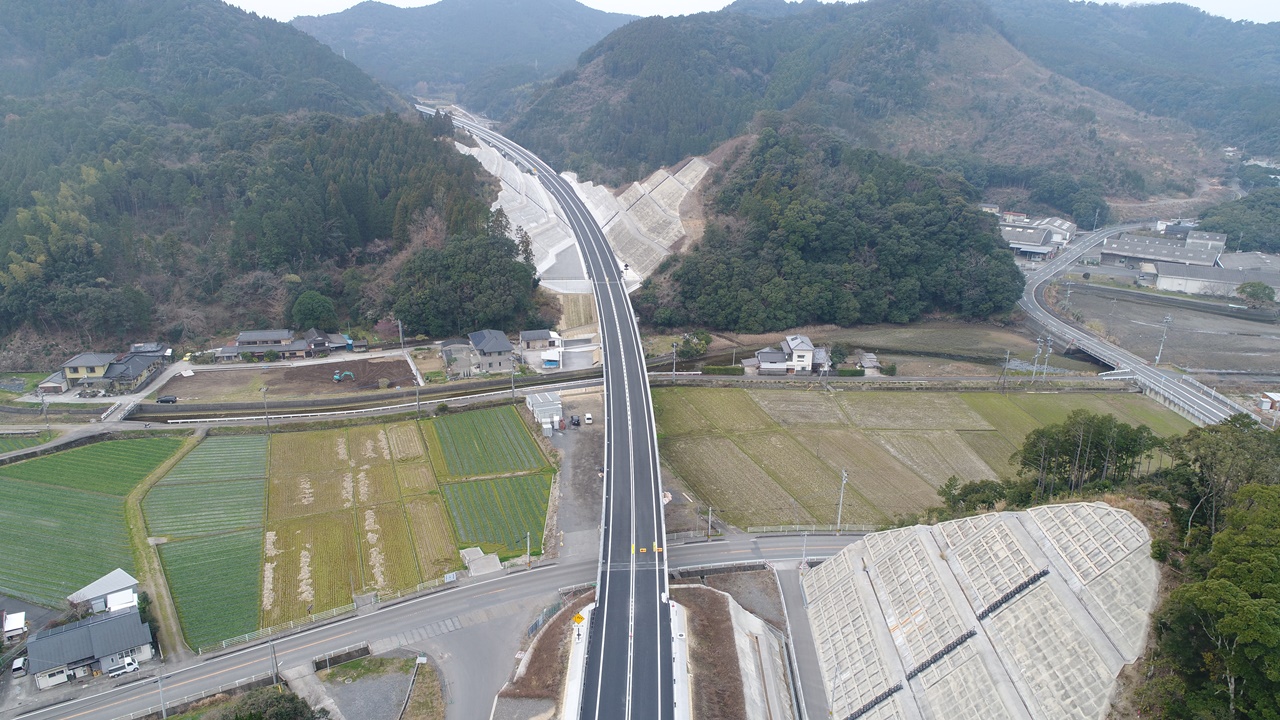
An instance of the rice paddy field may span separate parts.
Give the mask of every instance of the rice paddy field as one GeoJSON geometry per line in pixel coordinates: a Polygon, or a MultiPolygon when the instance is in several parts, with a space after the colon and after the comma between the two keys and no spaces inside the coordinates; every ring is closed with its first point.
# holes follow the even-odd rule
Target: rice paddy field
{"type": "Polygon", "coordinates": [[[125,516],[124,497],[139,482],[149,475],[181,445],[181,440],[168,437],[100,442],[0,468],[0,546],[5,547],[6,561],[0,564],[0,592],[50,607],[64,605],[66,596],[118,567],[133,573],[134,567],[125,516]]]}
{"type": "Polygon", "coordinates": [[[1159,435],[1181,434],[1193,426],[1178,415],[1141,395],[1113,393],[1049,393],[1023,394],[865,391],[826,392],[822,390],[658,388],[653,393],[662,457],[667,468],[725,520],[740,527],[835,522],[842,469],[848,471],[843,523],[878,525],[941,503],[935,491],[953,474],[965,481],[1010,477],[1015,472],[1008,459],[1031,429],[1063,421],[1075,408],[1110,414],[1129,424],[1146,424],[1159,435]]]}
{"type": "Polygon", "coordinates": [[[506,557],[523,554],[525,533],[532,533],[535,553],[540,551],[552,475],[550,465],[515,408],[498,408],[431,420],[318,431],[206,438],[150,490],[143,504],[149,535],[166,539],[160,552],[189,645],[195,647],[349,604],[354,594],[406,590],[461,567],[459,548],[477,545],[506,557]],[[254,601],[219,606],[231,586],[254,601]],[[206,621],[203,608],[217,608],[206,621]]]}

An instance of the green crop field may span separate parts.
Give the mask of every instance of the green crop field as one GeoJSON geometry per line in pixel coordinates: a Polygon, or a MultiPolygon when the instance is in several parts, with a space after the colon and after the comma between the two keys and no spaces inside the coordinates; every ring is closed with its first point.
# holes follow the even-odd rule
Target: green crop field
{"type": "Polygon", "coordinates": [[[144,439],[106,441],[64,451],[0,468],[0,476],[124,497],[135,486],[181,446],[183,440],[176,438],[146,438],[144,439]]]}
{"type": "Polygon", "coordinates": [[[534,471],[546,468],[548,464],[515,407],[504,407],[449,415],[429,420],[424,426],[428,443],[428,449],[438,477],[455,479],[496,475],[510,475],[534,471]]]}
{"type": "Polygon", "coordinates": [[[0,592],[51,607],[64,606],[66,596],[118,567],[132,572],[133,562],[124,516],[124,506],[122,498],[60,487],[0,478],[0,547],[4,547],[5,561],[0,563],[0,592]]]}
{"type": "Polygon", "coordinates": [[[171,484],[162,481],[149,491],[142,505],[149,533],[154,536],[187,537],[252,528],[261,528],[264,521],[265,503],[265,481],[261,479],[243,479],[201,483],[183,483],[171,484]]]}
{"type": "Polygon", "coordinates": [[[1148,425],[1159,435],[1181,434],[1192,426],[1184,419],[1142,395],[1115,393],[980,393],[853,391],[829,393],[817,390],[759,388],[748,391],[695,388],[661,388],[653,393],[663,463],[689,488],[727,520],[741,526],[832,522],[841,469],[850,473],[843,517],[844,522],[874,524],[941,503],[934,490],[953,474],[967,481],[1011,476],[1010,455],[1036,427],[1062,421],[1075,408],[1114,415],[1123,422],[1148,425]]]}
{"type": "Polygon", "coordinates": [[[187,644],[194,649],[256,630],[259,622],[262,545],[262,532],[255,530],[210,536],[163,544],[159,548],[170,590],[173,595],[187,644]]]}
{"type": "Polygon", "coordinates": [[[478,546],[488,552],[496,552],[504,558],[522,555],[525,549],[526,532],[531,534],[532,552],[540,553],[551,482],[550,475],[541,474],[449,484],[442,487],[460,548],[478,546]]]}
{"type": "Polygon", "coordinates": [[[268,437],[260,435],[242,436],[214,437],[207,438],[181,460],[166,476],[163,482],[170,484],[188,482],[205,482],[215,480],[254,478],[266,478],[268,437]]]}
{"type": "Polygon", "coordinates": [[[24,449],[35,446],[47,441],[48,435],[43,432],[37,435],[27,436],[14,435],[0,436],[0,454],[24,449]]]}

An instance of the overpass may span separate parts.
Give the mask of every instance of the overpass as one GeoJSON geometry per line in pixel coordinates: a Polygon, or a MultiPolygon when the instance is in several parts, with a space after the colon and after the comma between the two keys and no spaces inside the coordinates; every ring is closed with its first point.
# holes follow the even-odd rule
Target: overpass
{"type": "Polygon", "coordinates": [[[1048,310],[1044,298],[1044,289],[1052,279],[1068,270],[1086,253],[1111,235],[1140,228],[1137,224],[1104,228],[1084,236],[1065,248],[1061,254],[1028,276],[1020,306],[1028,316],[1056,338],[1064,340],[1100,361],[1118,370],[1128,372],[1142,390],[1200,424],[1216,424],[1235,414],[1249,411],[1244,407],[1191,378],[1156,368],[1140,357],[1061,319],[1048,310]]]}
{"type": "MultiPolygon", "coordinates": [[[[589,627],[580,719],[584,720],[640,718],[647,720],[668,720],[674,717],[672,631],[668,594],[664,520],[656,431],[640,335],[622,276],[622,269],[596,220],[566,180],[531,152],[478,123],[455,116],[454,124],[532,171],[559,206],[579,243],[595,293],[604,356],[606,442],[604,498],[596,605],[589,627]]],[[[434,113],[433,109],[417,105],[419,112],[434,113]]]]}

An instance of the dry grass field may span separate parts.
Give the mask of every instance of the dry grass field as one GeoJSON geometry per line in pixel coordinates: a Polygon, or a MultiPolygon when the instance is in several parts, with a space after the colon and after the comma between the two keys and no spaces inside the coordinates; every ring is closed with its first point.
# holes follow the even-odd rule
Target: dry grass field
{"type": "Polygon", "coordinates": [[[874,432],[868,434],[878,441],[897,459],[935,488],[940,487],[952,475],[967,481],[996,479],[996,474],[960,437],[956,432],[948,430],[912,430],[914,431],[874,432]]]}
{"type": "Polygon", "coordinates": [[[413,587],[423,581],[417,563],[413,539],[408,526],[404,509],[401,503],[397,502],[359,509],[356,513],[356,521],[358,526],[364,582],[366,589],[385,591],[413,587]]]}
{"type": "Polygon", "coordinates": [[[894,458],[883,446],[858,431],[843,428],[839,429],[808,429],[795,433],[796,438],[811,452],[820,457],[834,469],[845,469],[849,472],[850,484],[882,517],[872,517],[864,522],[878,522],[882,518],[915,512],[938,502],[936,489],[894,458]]]}
{"type": "Polygon", "coordinates": [[[340,511],[324,515],[269,522],[266,530],[263,555],[262,605],[261,626],[266,627],[351,603],[353,590],[358,591],[366,585],[355,537],[356,529],[352,511],[340,511]]]}
{"type": "Polygon", "coordinates": [[[782,524],[835,523],[841,468],[849,471],[842,522],[854,524],[878,524],[940,504],[936,489],[954,474],[965,482],[1013,476],[1009,458],[1030,431],[1045,424],[1060,422],[1075,408],[1116,415],[1123,422],[1146,424],[1162,436],[1185,432],[1190,424],[1142,395],[1131,394],[1049,393],[1025,394],[864,391],[827,392],[819,389],[752,389],[660,388],[653,393],[665,467],[724,518],[739,527],[782,524]]]}
{"type": "Polygon", "coordinates": [[[405,501],[404,505],[413,537],[415,550],[424,578],[435,578],[460,566],[460,557],[456,547],[449,518],[441,500],[434,495],[416,497],[405,501]]]}
{"type": "Polygon", "coordinates": [[[848,419],[830,394],[797,390],[749,390],[748,394],[766,413],[783,426],[844,426],[848,424],[848,419]]]}
{"type": "Polygon", "coordinates": [[[695,493],[714,508],[715,512],[730,523],[741,526],[768,524],[799,524],[812,523],[816,520],[772,478],[729,439],[715,436],[671,440],[662,447],[663,458],[673,467],[695,493]]]}

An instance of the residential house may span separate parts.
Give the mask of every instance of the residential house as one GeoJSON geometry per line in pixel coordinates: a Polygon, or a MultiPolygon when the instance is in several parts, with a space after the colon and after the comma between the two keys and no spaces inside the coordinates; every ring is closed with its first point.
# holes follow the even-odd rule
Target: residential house
{"type": "Polygon", "coordinates": [[[140,663],[153,658],[152,643],[153,639],[149,626],[142,621],[137,606],[90,617],[77,622],[33,633],[27,644],[29,673],[34,675],[37,687],[42,690],[99,672],[104,672],[130,657],[140,663]]]}
{"type": "Polygon", "coordinates": [[[521,331],[519,337],[520,349],[525,350],[538,350],[561,347],[563,346],[562,338],[557,332],[546,329],[534,330],[521,331]]]}
{"type": "Polygon", "coordinates": [[[238,334],[233,344],[215,350],[215,361],[222,362],[242,359],[244,353],[248,353],[254,358],[259,360],[264,359],[267,353],[273,351],[282,359],[298,359],[313,356],[312,345],[305,339],[295,339],[291,330],[278,329],[266,330],[244,331],[238,334]]]}
{"type": "Polygon", "coordinates": [[[830,369],[829,352],[827,348],[816,348],[806,335],[793,335],[785,337],[779,349],[765,348],[755,353],[755,364],[759,375],[810,374],[830,369]]]}
{"type": "Polygon", "coordinates": [[[93,613],[99,613],[136,605],[138,580],[122,569],[118,568],[67,597],[68,602],[74,604],[87,604],[93,613]]]}
{"type": "Polygon", "coordinates": [[[238,334],[234,344],[239,347],[266,346],[272,346],[290,343],[294,340],[292,331],[285,329],[243,331],[238,334]]]}
{"type": "Polygon", "coordinates": [[[1119,266],[1151,272],[1155,272],[1154,264],[1160,262],[1209,267],[1216,265],[1221,250],[1207,249],[1202,245],[1188,246],[1186,241],[1175,238],[1154,237],[1123,233],[1118,237],[1108,237],[1103,242],[1100,262],[1104,265],[1119,266]]]}
{"type": "Polygon", "coordinates": [[[69,384],[74,385],[80,381],[89,378],[100,378],[105,374],[108,367],[116,358],[117,354],[111,353],[85,352],[77,355],[62,364],[62,373],[69,384]]]}
{"type": "Polygon", "coordinates": [[[858,367],[867,370],[880,370],[882,367],[875,353],[865,352],[861,352],[859,361],[858,362],[858,367]]]}
{"type": "Polygon", "coordinates": [[[1002,214],[999,205],[983,203],[979,205],[979,209],[984,212],[999,216],[1002,214]]]}
{"type": "Polygon", "coordinates": [[[512,353],[514,349],[507,337],[499,331],[490,329],[486,329],[468,334],[468,338],[474,358],[473,369],[478,373],[513,372],[515,360],[512,353]]]}

